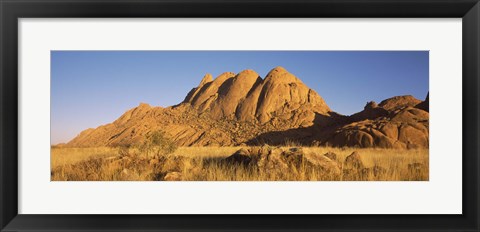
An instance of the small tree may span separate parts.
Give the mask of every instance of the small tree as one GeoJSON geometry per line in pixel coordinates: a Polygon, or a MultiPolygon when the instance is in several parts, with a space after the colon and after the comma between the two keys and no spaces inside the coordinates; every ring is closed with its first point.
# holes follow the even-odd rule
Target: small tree
{"type": "Polygon", "coordinates": [[[166,136],[165,132],[163,131],[157,130],[159,131],[154,131],[146,135],[143,144],[140,145],[140,150],[145,153],[146,153],[147,156],[154,155],[152,156],[159,157],[164,156],[173,153],[177,148],[177,147],[174,142],[170,138],[166,136]]]}

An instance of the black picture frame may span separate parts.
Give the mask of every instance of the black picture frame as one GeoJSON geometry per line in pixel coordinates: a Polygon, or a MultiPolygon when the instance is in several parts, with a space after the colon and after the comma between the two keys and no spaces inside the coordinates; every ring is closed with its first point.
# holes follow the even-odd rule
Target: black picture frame
{"type": "Polygon", "coordinates": [[[0,28],[0,64],[1,107],[0,122],[0,166],[1,191],[0,196],[0,231],[174,231],[299,231],[303,230],[322,231],[479,231],[479,130],[479,80],[480,6],[477,0],[296,0],[255,0],[141,0],[96,1],[88,0],[0,0],[1,23],[0,28]],[[459,215],[30,215],[18,214],[18,76],[18,28],[17,19],[22,18],[60,18],[58,17],[75,18],[170,17],[213,17],[217,18],[234,17],[286,17],[314,17],[425,18],[462,18],[463,75],[462,79],[463,115],[462,129],[463,143],[463,191],[463,214],[459,215]]]}

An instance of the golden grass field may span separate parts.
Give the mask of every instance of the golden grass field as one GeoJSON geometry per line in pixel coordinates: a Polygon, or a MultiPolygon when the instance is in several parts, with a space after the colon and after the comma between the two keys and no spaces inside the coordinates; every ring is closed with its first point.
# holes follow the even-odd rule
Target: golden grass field
{"type": "Polygon", "coordinates": [[[388,149],[360,148],[302,147],[303,151],[318,154],[324,154],[328,152],[336,152],[338,160],[343,160],[354,151],[360,152],[365,167],[381,166],[385,171],[381,176],[364,175],[360,176],[347,176],[343,174],[333,177],[311,169],[297,170],[287,173],[267,172],[238,165],[226,165],[220,161],[231,155],[242,147],[180,147],[173,153],[168,155],[168,159],[160,160],[149,157],[136,149],[102,147],[96,148],[58,148],[52,147],[51,154],[51,181],[141,181],[164,180],[169,175],[170,180],[178,180],[179,175],[184,181],[315,181],[319,180],[328,181],[427,181],[429,176],[429,149],[396,150],[388,149]],[[419,168],[412,170],[411,164],[419,165],[419,168]]]}

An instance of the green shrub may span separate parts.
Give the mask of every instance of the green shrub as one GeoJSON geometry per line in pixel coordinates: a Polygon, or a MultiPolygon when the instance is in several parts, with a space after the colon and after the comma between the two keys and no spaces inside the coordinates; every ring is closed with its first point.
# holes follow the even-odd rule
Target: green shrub
{"type": "Polygon", "coordinates": [[[143,142],[140,146],[140,150],[148,156],[153,156],[158,157],[165,156],[174,152],[177,148],[177,147],[173,140],[172,140],[168,137],[164,131],[157,130],[147,134],[144,141],[143,142]]]}

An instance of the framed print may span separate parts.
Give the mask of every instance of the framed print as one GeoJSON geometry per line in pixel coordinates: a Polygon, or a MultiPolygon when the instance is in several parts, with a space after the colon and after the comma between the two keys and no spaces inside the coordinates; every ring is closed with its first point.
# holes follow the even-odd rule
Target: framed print
{"type": "Polygon", "coordinates": [[[300,1],[120,1],[6,1],[1,1],[1,161],[1,231],[100,230],[162,231],[201,230],[282,231],[286,230],[347,231],[383,230],[390,231],[479,231],[478,171],[479,9],[478,1],[300,1]]]}

